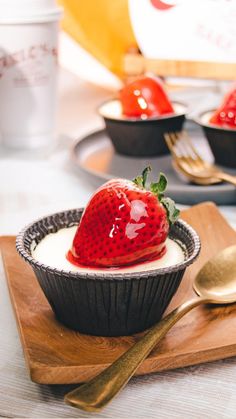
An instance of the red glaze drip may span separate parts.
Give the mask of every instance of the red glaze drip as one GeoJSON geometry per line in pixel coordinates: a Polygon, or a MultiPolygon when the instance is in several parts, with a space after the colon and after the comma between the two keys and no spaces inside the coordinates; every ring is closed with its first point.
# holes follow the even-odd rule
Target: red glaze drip
{"type": "Polygon", "coordinates": [[[133,182],[122,179],[116,179],[108,182],[104,185],[93,195],[84,212],[74,238],[72,248],[68,255],[69,260],[78,265],[90,267],[117,267],[130,265],[154,259],[162,256],[164,252],[165,243],[169,230],[169,223],[167,218],[166,211],[158,199],[152,192],[140,189],[133,182]]]}
{"type": "Polygon", "coordinates": [[[66,259],[72,264],[78,267],[79,268],[84,268],[93,270],[94,269],[99,270],[103,270],[105,269],[110,270],[114,270],[118,271],[120,269],[131,266],[133,267],[138,266],[142,266],[142,263],[155,261],[161,259],[166,253],[167,249],[165,245],[164,245],[161,251],[158,255],[153,254],[153,256],[149,259],[145,261],[145,262],[141,260],[138,262],[134,264],[122,266],[105,267],[97,266],[90,266],[82,265],[82,264],[78,262],[78,258],[74,257],[70,249],[66,255],[66,259]]]}
{"type": "Polygon", "coordinates": [[[235,88],[227,94],[224,99],[222,104],[221,105],[215,112],[210,119],[209,122],[215,125],[218,125],[222,127],[231,128],[236,129],[236,88],[235,88]]]}
{"type": "Polygon", "coordinates": [[[144,117],[142,116],[151,117],[160,116],[162,115],[174,113],[174,109],[163,87],[162,82],[158,78],[150,77],[143,77],[125,86],[120,92],[120,99],[122,107],[123,114],[130,117],[144,117]]]}

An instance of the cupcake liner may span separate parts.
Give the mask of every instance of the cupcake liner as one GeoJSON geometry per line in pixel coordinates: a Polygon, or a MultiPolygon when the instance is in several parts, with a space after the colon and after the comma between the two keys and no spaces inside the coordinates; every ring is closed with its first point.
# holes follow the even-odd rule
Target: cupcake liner
{"type": "Polygon", "coordinates": [[[185,248],[186,256],[185,261],[168,268],[162,268],[150,271],[124,274],[111,272],[104,274],[90,272],[68,272],[47,266],[34,259],[31,255],[31,249],[35,246],[49,233],[54,232],[62,228],[78,224],[83,209],[77,209],[59,213],[43,218],[28,226],[17,236],[16,247],[19,253],[32,267],[40,285],[58,320],[68,327],[83,333],[102,336],[115,336],[128,335],[142,331],[151,326],[161,318],[171,299],[177,290],[187,266],[191,264],[198,255],[200,250],[200,243],[199,238],[195,231],[183,221],[177,221],[171,229],[170,237],[183,244],[185,248]]]}
{"type": "Polygon", "coordinates": [[[231,168],[236,168],[236,130],[226,130],[219,128],[203,126],[203,128],[212,152],[214,156],[216,163],[223,166],[231,168]]]}
{"type": "Polygon", "coordinates": [[[236,129],[233,129],[214,125],[209,122],[212,115],[215,111],[215,109],[211,109],[202,113],[195,118],[195,122],[202,128],[207,139],[216,163],[216,164],[231,168],[236,168],[236,129]]]}

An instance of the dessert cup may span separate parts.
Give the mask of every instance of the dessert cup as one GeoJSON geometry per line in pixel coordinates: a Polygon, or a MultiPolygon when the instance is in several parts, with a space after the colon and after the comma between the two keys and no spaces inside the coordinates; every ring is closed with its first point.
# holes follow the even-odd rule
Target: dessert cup
{"type": "Polygon", "coordinates": [[[176,113],[157,117],[149,117],[145,119],[134,117],[130,117],[122,116],[121,104],[117,98],[106,102],[101,105],[98,110],[99,114],[103,117],[108,135],[113,143],[115,149],[118,153],[123,155],[140,157],[151,156],[161,156],[169,153],[169,150],[165,142],[164,133],[169,132],[181,131],[185,118],[186,108],[184,105],[177,103],[173,103],[174,108],[176,113]]]}
{"type": "Polygon", "coordinates": [[[93,272],[90,268],[85,272],[72,272],[61,270],[51,266],[44,265],[32,257],[32,250],[47,234],[78,224],[83,211],[81,208],[54,214],[43,218],[29,225],[18,234],[16,242],[16,248],[19,253],[32,268],[42,289],[58,320],[68,327],[86,334],[105,336],[115,336],[128,335],[142,331],[150,327],[161,318],[170,301],[177,290],[186,268],[196,259],[200,250],[200,240],[195,231],[186,223],[180,220],[173,225],[169,237],[177,241],[181,246],[185,255],[184,261],[166,268],[144,271],[140,263],[140,272],[121,273],[117,270],[111,270],[106,273],[93,272]]]}
{"type": "Polygon", "coordinates": [[[212,152],[215,159],[216,164],[231,168],[236,168],[236,129],[226,127],[222,127],[213,124],[209,122],[210,118],[214,112],[214,110],[203,112],[196,120],[196,121],[202,128],[205,134],[212,152]]]}

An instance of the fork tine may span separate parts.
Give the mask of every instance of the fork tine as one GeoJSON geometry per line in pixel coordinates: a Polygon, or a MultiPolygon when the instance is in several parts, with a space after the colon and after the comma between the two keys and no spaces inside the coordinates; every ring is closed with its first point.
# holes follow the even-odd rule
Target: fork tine
{"type": "Polygon", "coordinates": [[[169,133],[164,133],[164,137],[168,147],[171,152],[172,150],[172,144],[171,140],[170,135],[169,133]]]}
{"type": "Polygon", "coordinates": [[[173,146],[172,139],[172,133],[170,132],[168,133],[164,133],[164,137],[167,144],[171,152],[173,146]]]}
{"type": "Polygon", "coordinates": [[[175,140],[173,134],[174,133],[164,133],[164,137],[168,147],[172,155],[175,159],[178,159],[178,155],[177,155],[174,147],[175,145],[175,140]]]}
{"type": "Polygon", "coordinates": [[[180,139],[180,133],[176,132],[172,132],[164,134],[166,142],[173,157],[176,160],[181,164],[184,160],[185,163],[185,160],[187,165],[188,163],[186,160],[188,156],[186,158],[185,154],[186,156],[185,148],[184,150],[182,146],[181,148],[180,139]]]}
{"type": "Polygon", "coordinates": [[[182,145],[181,136],[181,132],[177,132],[173,133],[174,140],[176,149],[177,152],[178,150],[179,157],[184,157],[188,156],[188,153],[186,151],[186,147],[183,147],[182,145]]]}
{"type": "Polygon", "coordinates": [[[176,132],[172,135],[174,135],[175,139],[174,138],[176,152],[179,158],[181,158],[184,162],[188,164],[192,167],[195,165],[195,160],[192,156],[191,152],[190,151],[183,141],[182,138],[182,132],[176,132]]]}
{"type": "Polygon", "coordinates": [[[196,155],[190,146],[190,141],[185,141],[183,138],[183,133],[181,132],[175,137],[178,137],[178,142],[175,142],[178,146],[181,157],[179,162],[185,170],[193,172],[194,172],[203,168],[202,167],[203,162],[199,159],[196,156],[196,155]]]}
{"type": "Polygon", "coordinates": [[[178,148],[179,154],[182,156],[189,157],[192,155],[189,152],[187,145],[188,144],[185,144],[183,140],[183,136],[182,132],[176,132],[175,135],[175,143],[177,150],[178,148]]]}
{"type": "Polygon", "coordinates": [[[183,169],[191,172],[195,171],[197,167],[195,166],[198,166],[195,159],[189,154],[189,150],[188,149],[187,144],[183,144],[182,137],[182,132],[170,132],[164,134],[165,139],[168,147],[172,155],[172,156],[183,169]]]}
{"type": "Polygon", "coordinates": [[[186,175],[192,180],[196,183],[203,184],[211,184],[216,183],[217,179],[222,179],[219,175],[219,169],[215,166],[203,160],[191,142],[191,140],[186,132],[171,132],[169,133],[165,133],[164,136],[167,144],[174,159],[173,163],[175,168],[178,167],[186,175]]]}
{"type": "Polygon", "coordinates": [[[203,166],[204,162],[195,149],[190,140],[187,133],[185,131],[185,134],[181,132],[178,136],[178,144],[180,152],[182,156],[182,159],[184,159],[186,164],[190,166],[192,170],[197,169],[199,170],[203,166]]]}
{"type": "Polygon", "coordinates": [[[175,152],[178,157],[179,158],[183,156],[183,153],[184,155],[179,139],[180,141],[180,133],[176,132],[173,132],[169,135],[171,135],[172,142],[175,152]]]}
{"type": "Polygon", "coordinates": [[[197,151],[189,137],[188,133],[184,130],[183,133],[183,140],[187,147],[191,150],[193,155],[195,159],[196,160],[202,163],[204,163],[204,162],[202,158],[197,151]]]}

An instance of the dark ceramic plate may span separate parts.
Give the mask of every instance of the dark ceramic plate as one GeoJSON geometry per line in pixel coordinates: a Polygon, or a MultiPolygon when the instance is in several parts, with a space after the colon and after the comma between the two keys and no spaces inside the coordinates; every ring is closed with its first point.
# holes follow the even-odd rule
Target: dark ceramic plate
{"type": "MultiPolygon", "coordinates": [[[[105,130],[100,130],[86,136],[75,143],[72,149],[71,157],[75,168],[78,173],[87,177],[96,186],[100,185],[106,181],[114,177],[122,177],[132,179],[144,169],[147,165],[151,164],[153,170],[150,177],[151,181],[161,171],[165,172],[168,178],[169,183],[168,188],[168,194],[179,203],[189,205],[210,200],[221,205],[236,203],[236,188],[232,185],[225,183],[209,186],[200,186],[187,183],[185,179],[179,177],[172,167],[171,156],[142,158],[123,156],[116,153],[108,136],[105,130]]],[[[206,139],[205,139],[201,128],[192,121],[188,121],[185,126],[190,135],[192,140],[202,156],[207,160],[212,161],[213,157],[206,139]]],[[[228,172],[236,175],[236,170],[226,168],[228,172]]]]}

